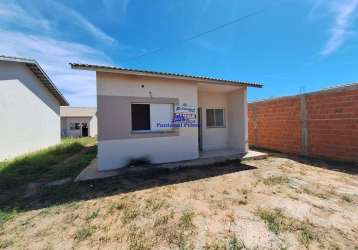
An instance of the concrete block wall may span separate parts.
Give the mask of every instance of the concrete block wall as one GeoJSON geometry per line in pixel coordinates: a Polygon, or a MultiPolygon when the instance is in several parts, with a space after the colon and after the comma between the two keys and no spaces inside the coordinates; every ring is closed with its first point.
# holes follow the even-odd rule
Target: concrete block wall
{"type": "Polygon", "coordinates": [[[321,91],[294,96],[250,103],[248,106],[249,122],[249,144],[256,147],[276,150],[281,152],[290,153],[350,162],[358,162],[358,84],[352,84],[348,86],[339,87],[321,91]]]}

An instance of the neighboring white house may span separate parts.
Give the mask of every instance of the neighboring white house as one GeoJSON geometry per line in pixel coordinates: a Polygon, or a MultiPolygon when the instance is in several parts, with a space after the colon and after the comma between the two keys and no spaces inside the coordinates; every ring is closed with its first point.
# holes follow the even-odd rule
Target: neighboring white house
{"type": "Polygon", "coordinates": [[[60,105],[68,105],[68,103],[37,62],[33,60],[12,57],[0,56],[0,118],[1,122],[0,127],[0,160],[14,157],[26,153],[57,144],[61,141],[60,132],[60,105]]]}
{"type": "Polygon", "coordinates": [[[62,137],[84,137],[89,136],[93,137],[97,136],[97,118],[96,114],[97,110],[95,107],[77,107],[63,106],[60,111],[61,119],[61,133],[62,137]]]}
{"type": "Polygon", "coordinates": [[[145,157],[153,163],[159,163],[172,162],[195,159],[208,152],[227,150],[238,153],[248,152],[247,87],[263,87],[259,84],[248,83],[201,77],[146,71],[126,69],[113,67],[83,64],[71,64],[72,68],[77,69],[96,71],[97,85],[98,146],[97,165],[97,170],[107,170],[119,168],[127,165],[129,161],[145,157]]]}

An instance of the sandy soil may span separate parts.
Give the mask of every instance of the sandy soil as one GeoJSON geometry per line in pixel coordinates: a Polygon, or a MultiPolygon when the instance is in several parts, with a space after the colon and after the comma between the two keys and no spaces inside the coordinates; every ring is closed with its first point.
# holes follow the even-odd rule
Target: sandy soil
{"type": "MultiPolygon", "coordinates": [[[[264,160],[242,162],[226,166],[208,167],[175,173],[169,173],[142,179],[123,178],[109,183],[116,190],[110,194],[98,195],[101,190],[96,190],[97,198],[91,198],[62,203],[45,208],[24,211],[13,219],[5,223],[0,230],[0,248],[17,249],[187,249],[352,249],[358,249],[358,175],[324,169],[326,163],[312,161],[301,163],[299,159],[289,159],[282,156],[272,156],[264,160]]],[[[93,185],[87,182],[82,185],[93,185]]]]}

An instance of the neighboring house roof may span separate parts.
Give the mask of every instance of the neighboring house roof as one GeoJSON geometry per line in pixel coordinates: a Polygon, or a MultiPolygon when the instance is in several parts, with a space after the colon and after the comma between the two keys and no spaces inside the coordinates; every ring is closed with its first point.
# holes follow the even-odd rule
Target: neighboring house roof
{"type": "Polygon", "coordinates": [[[32,59],[19,58],[0,55],[0,61],[11,62],[24,63],[34,74],[40,81],[50,92],[60,103],[60,105],[64,106],[68,106],[69,104],[68,102],[48,76],[40,66],[37,61],[36,61],[32,59]]]}
{"type": "Polygon", "coordinates": [[[65,106],[61,106],[60,109],[60,116],[63,117],[91,117],[95,115],[97,111],[97,108],[95,107],[79,107],[65,106]]]}
{"type": "Polygon", "coordinates": [[[237,81],[206,77],[200,76],[196,76],[180,74],[173,73],[159,72],[143,70],[132,69],[110,66],[106,66],[86,64],[74,63],[69,63],[73,69],[78,69],[95,71],[110,72],[128,74],[134,75],[155,76],[160,76],[168,78],[182,79],[187,80],[199,80],[207,82],[226,84],[235,85],[241,85],[260,88],[264,85],[257,83],[252,83],[237,81]]]}

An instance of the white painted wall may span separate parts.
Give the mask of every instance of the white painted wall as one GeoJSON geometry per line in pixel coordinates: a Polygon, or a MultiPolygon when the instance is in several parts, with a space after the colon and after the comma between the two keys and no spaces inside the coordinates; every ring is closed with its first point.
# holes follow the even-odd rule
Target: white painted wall
{"type": "Polygon", "coordinates": [[[198,106],[202,108],[202,130],[203,146],[203,150],[212,150],[225,148],[229,148],[228,137],[229,132],[228,127],[228,96],[226,93],[210,92],[199,91],[198,96],[198,106]],[[206,109],[210,109],[213,108],[224,108],[224,112],[225,126],[224,128],[207,128],[206,123],[206,109]]]}
{"type": "Polygon", "coordinates": [[[1,121],[0,128],[0,160],[13,157],[43,148],[54,145],[60,142],[60,108],[59,103],[55,98],[43,85],[24,64],[11,62],[0,62],[0,117],[1,121]]]}
{"type": "Polygon", "coordinates": [[[228,94],[228,103],[229,107],[228,112],[228,121],[229,135],[228,140],[229,146],[238,150],[242,152],[248,152],[248,125],[247,102],[247,92],[246,88],[242,88],[244,89],[234,91],[228,94]]]}
{"type": "MultiPolygon", "coordinates": [[[[149,157],[153,163],[160,163],[194,159],[199,157],[198,146],[198,133],[197,128],[180,128],[179,136],[156,137],[115,140],[102,140],[98,142],[98,155],[97,168],[100,170],[107,170],[122,167],[127,163],[128,159],[135,157],[149,157]]],[[[103,73],[97,72],[97,91],[98,95],[118,96],[145,97],[153,97],[178,98],[180,105],[186,104],[189,106],[197,106],[197,87],[196,82],[148,77],[130,76],[124,76],[119,74],[103,73]],[[144,88],[140,87],[144,84],[144,88]]],[[[115,112],[115,108],[107,113],[115,112]]],[[[97,106],[99,111],[101,106],[97,106]]],[[[112,119],[109,114],[108,119],[112,119]]],[[[101,121],[99,120],[99,127],[101,121]]]]}
{"type": "Polygon", "coordinates": [[[97,129],[98,131],[98,127],[97,123],[98,121],[97,119],[97,115],[93,115],[89,123],[89,135],[92,137],[96,137],[98,132],[97,129]]]}
{"type": "Polygon", "coordinates": [[[89,128],[89,136],[90,134],[90,127],[91,117],[67,117],[64,119],[65,118],[61,118],[65,121],[64,123],[64,127],[62,128],[66,129],[67,136],[70,137],[78,137],[82,136],[82,132],[81,128],[77,130],[70,130],[70,123],[87,123],[87,124],[89,128]]]}

